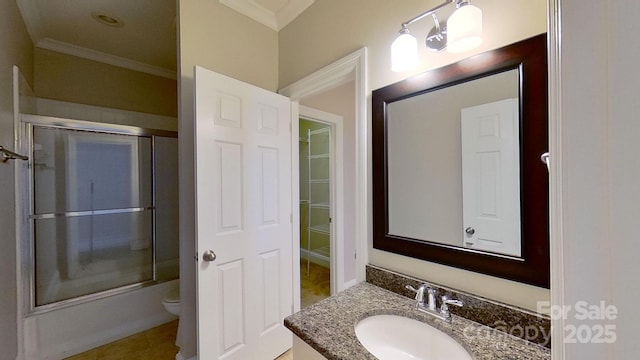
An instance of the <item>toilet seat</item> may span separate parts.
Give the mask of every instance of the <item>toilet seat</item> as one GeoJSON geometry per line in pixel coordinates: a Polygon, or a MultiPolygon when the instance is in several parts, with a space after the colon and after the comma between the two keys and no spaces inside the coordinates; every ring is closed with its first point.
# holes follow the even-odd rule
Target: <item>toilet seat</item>
{"type": "Polygon", "coordinates": [[[164,296],[162,301],[165,303],[179,303],[180,301],[180,297],[179,288],[175,288],[173,289],[172,289],[164,296]]]}

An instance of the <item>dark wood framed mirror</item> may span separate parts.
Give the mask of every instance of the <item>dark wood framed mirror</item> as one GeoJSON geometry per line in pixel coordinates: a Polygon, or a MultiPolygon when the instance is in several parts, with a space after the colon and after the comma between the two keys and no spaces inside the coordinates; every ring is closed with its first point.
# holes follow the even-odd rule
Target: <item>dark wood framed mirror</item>
{"type": "MultiPolygon", "coordinates": [[[[372,102],[373,248],[542,287],[549,288],[549,245],[548,170],[539,157],[548,150],[547,41],[546,33],[501,48],[476,55],[453,64],[424,73],[373,91],[372,102]],[[441,197],[446,201],[451,201],[460,217],[437,214],[444,219],[453,219],[452,223],[460,239],[460,245],[438,239],[440,231],[428,232],[424,235],[418,230],[398,230],[400,222],[412,223],[415,228],[429,224],[429,214],[436,213],[441,205],[431,202],[430,197],[413,199],[402,192],[420,194],[427,188],[433,188],[435,193],[447,193],[439,188],[444,181],[432,181],[410,170],[417,162],[423,173],[435,174],[461,189],[464,180],[449,178],[436,165],[422,164],[429,158],[423,148],[415,149],[408,138],[400,155],[395,154],[396,144],[405,142],[403,137],[432,131],[430,142],[440,141],[441,137],[434,126],[423,126],[428,121],[460,122],[461,114],[454,119],[440,118],[434,106],[447,106],[447,102],[439,100],[447,97],[447,90],[463,85],[476,86],[465,90],[469,93],[483,93],[490,90],[478,89],[479,85],[495,87],[485,81],[491,78],[504,77],[505,73],[513,78],[514,105],[515,173],[516,192],[513,201],[519,217],[515,237],[517,252],[494,251],[478,247],[471,241],[465,246],[465,239],[473,230],[462,217],[462,209],[468,202],[458,195],[441,197]],[[427,111],[420,111],[412,120],[419,130],[408,129],[402,111],[395,110],[401,103],[420,102],[422,97],[434,99],[427,111]],[[415,190],[399,179],[416,179],[415,190]],[[390,182],[395,193],[390,197],[390,182]],[[411,166],[395,166],[401,162],[411,166]],[[405,221],[408,213],[410,221],[405,221]]],[[[442,143],[460,147],[460,129],[464,125],[458,125],[457,133],[450,141],[445,139],[442,143]]],[[[448,166],[458,172],[459,165],[455,163],[448,166]]],[[[443,148],[437,147],[442,154],[451,153],[443,148]]],[[[458,108],[453,113],[463,113],[458,108]]],[[[461,158],[458,153],[451,158],[461,158]]]]}

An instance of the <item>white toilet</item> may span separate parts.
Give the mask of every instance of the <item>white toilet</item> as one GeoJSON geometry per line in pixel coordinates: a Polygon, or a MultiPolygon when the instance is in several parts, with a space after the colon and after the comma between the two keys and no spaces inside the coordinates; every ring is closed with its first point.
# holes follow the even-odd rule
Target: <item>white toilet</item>
{"type": "Polygon", "coordinates": [[[162,299],[162,303],[165,309],[170,313],[177,316],[180,316],[180,298],[179,285],[171,289],[162,299]]]}
{"type": "MultiPolygon", "coordinates": [[[[167,312],[168,312],[179,317],[180,315],[180,297],[179,286],[177,285],[170,289],[165,295],[162,300],[162,303],[167,312]]],[[[180,335],[180,322],[179,319],[177,333],[175,344],[176,346],[180,347],[180,341],[179,343],[180,335]]],[[[179,351],[176,355],[176,360],[180,360],[184,358],[182,356],[179,351]]]]}

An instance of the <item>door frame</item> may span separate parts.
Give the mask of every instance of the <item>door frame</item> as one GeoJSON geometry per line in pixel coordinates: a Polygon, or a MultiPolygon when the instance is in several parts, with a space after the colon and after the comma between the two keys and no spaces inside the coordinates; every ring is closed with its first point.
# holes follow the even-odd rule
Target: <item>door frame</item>
{"type": "MultiPolygon", "coordinates": [[[[332,228],[330,240],[330,280],[331,296],[344,289],[344,226],[342,222],[344,218],[344,194],[343,149],[343,117],[338,115],[301,105],[299,105],[299,118],[303,118],[327,125],[331,128],[332,138],[332,155],[330,159],[330,183],[332,184],[330,192],[330,208],[331,224],[332,228]]],[[[294,153],[292,148],[292,173],[299,175],[299,149],[294,153]]],[[[299,142],[294,142],[294,147],[299,146],[299,142]]],[[[300,251],[299,241],[297,247],[300,251]]],[[[299,133],[292,131],[295,135],[299,133]]]]}
{"type": "MultiPolygon", "coordinates": [[[[299,80],[277,92],[288,97],[292,100],[292,124],[291,139],[293,156],[297,156],[298,150],[298,123],[299,113],[297,107],[300,99],[327,91],[351,81],[355,81],[355,89],[356,157],[355,232],[356,268],[355,279],[346,280],[345,287],[354,285],[365,280],[365,266],[368,262],[368,246],[370,239],[369,220],[371,216],[369,207],[370,201],[370,182],[369,150],[371,141],[367,107],[367,48],[363,47],[356,51],[299,80]]],[[[293,280],[294,312],[300,310],[300,276],[299,231],[294,231],[293,280]]],[[[292,170],[292,190],[294,194],[292,220],[294,230],[299,228],[299,173],[292,170]]]]}
{"type": "MultiPolygon", "coordinates": [[[[549,165],[549,195],[550,257],[550,297],[551,305],[558,306],[566,305],[565,286],[564,244],[563,239],[564,227],[562,215],[564,190],[562,178],[563,164],[562,123],[562,104],[561,94],[562,90],[561,69],[561,0],[548,0],[548,65],[549,133],[549,151],[551,155],[549,165]]],[[[556,330],[551,332],[551,354],[553,359],[563,360],[565,356],[564,331],[566,321],[562,316],[551,317],[551,327],[556,330]]]]}

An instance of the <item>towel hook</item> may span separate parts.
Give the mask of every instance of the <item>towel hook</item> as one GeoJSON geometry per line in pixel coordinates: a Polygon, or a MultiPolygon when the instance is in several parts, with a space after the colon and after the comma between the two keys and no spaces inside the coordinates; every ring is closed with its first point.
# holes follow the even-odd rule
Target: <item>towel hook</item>
{"type": "Polygon", "coordinates": [[[549,152],[544,152],[546,153],[541,154],[540,158],[543,163],[547,166],[548,171],[550,171],[550,156],[549,152]]]}
{"type": "Polygon", "coordinates": [[[27,156],[21,155],[11,151],[7,149],[0,145],[0,153],[2,153],[2,162],[5,163],[9,160],[15,160],[15,159],[27,161],[30,158],[27,156]]]}

